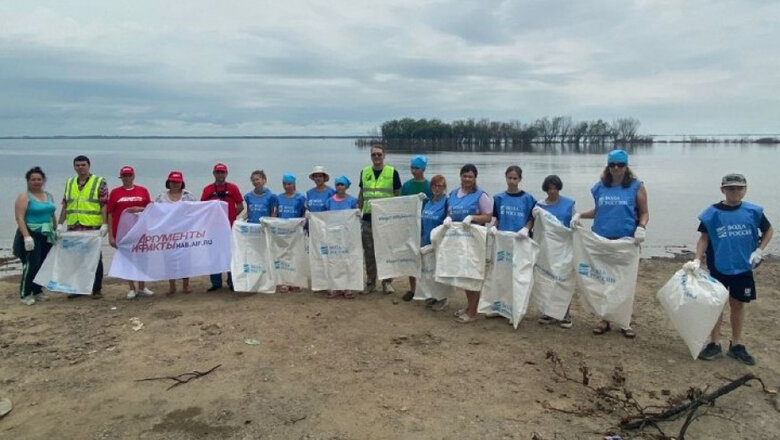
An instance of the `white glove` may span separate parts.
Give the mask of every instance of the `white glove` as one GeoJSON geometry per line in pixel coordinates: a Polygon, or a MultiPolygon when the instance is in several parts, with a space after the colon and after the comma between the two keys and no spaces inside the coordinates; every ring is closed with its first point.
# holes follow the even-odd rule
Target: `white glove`
{"type": "Polygon", "coordinates": [[[538,207],[540,206],[535,206],[532,210],[532,217],[535,218],[538,216],[541,211],[542,208],[538,207]]]}
{"type": "Polygon", "coordinates": [[[638,226],[635,230],[634,236],[634,240],[636,244],[639,244],[645,241],[646,235],[646,228],[642,226],[638,226]]]}
{"type": "Polygon", "coordinates": [[[362,219],[362,211],[358,209],[355,209],[355,213],[358,218],[362,219]]]}
{"type": "Polygon", "coordinates": [[[687,262],[683,265],[683,270],[693,272],[699,269],[701,264],[701,263],[699,259],[694,259],[694,260],[687,262]]]}
{"type": "Polygon", "coordinates": [[[763,257],[763,251],[759,248],[758,248],[750,255],[749,262],[754,270],[756,268],[761,264],[763,257]]]}
{"type": "Polygon", "coordinates": [[[522,227],[518,232],[519,236],[521,236],[527,238],[529,237],[529,231],[527,227],[522,227]]]}
{"type": "Polygon", "coordinates": [[[424,193],[419,193],[417,194],[418,198],[422,201],[426,201],[424,200],[428,199],[427,195],[424,193]]]}
{"type": "Polygon", "coordinates": [[[67,226],[64,224],[58,224],[55,233],[55,240],[57,240],[61,238],[63,233],[67,232],[67,226]]]}
{"type": "Polygon", "coordinates": [[[582,227],[582,223],[580,219],[580,213],[575,213],[572,218],[570,222],[570,228],[578,227],[582,227]]]}
{"type": "Polygon", "coordinates": [[[468,215],[463,219],[462,224],[467,227],[471,225],[472,221],[473,220],[471,215],[468,215]]]}
{"type": "Polygon", "coordinates": [[[448,216],[444,219],[443,224],[444,226],[449,227],[453,224],[451,217],[448,216]]]}
{"type": "Polygon", "coordinates": [[[107,235],[108,231],[108,225],[106,224],[102,224],[100,227],[100,233],[101,237],[105,237],[107,235]]]}
{"type": "Polygon", "coordinates": [[[34,239],[30,236],[26,237],[24,237],[24,245],[25,251],[29,252],[34,250],[35,246],[34,239]]]}

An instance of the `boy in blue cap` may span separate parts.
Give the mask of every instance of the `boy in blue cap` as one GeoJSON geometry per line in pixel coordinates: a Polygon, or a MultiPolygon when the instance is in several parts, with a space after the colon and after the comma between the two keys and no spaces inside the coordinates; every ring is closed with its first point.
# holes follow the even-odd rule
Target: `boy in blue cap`
{"type": "MultiPolygon", "coordinates": [[[[424,172],[427,166],[427,157],[423,155],[417,155],[412,158],[410,162],[412,178],[403,183],[401,190],[401,196],[412,195],[423,193],[430,199],[432,195],[429,182],[424,176],[424,172]]],[[[410,301],[413,299],[416,286],[416,279],[413,277],[409,277],[410,290],[405,293],[402,298],[405,301],[410,301]]]]}
{"type": "MultiPolygon", "coordinates": [[[[773,230],[763,211],[763,207],[742,201],[746,193],[747,182],[743,174],[728,174],[721,179],[721,192],[726,196],[724,200],[707,208],[699,217],[700,223],[698,230],[701,234],[696,247],[696,259],[686,264],[689,269],[698,268],[705,257],[711,275],[725,286],[729,292],[730,319],[732,330],[732,335],[727,355],[748,365],[755,365],[755,360],[747,351],[741,340],[745,314],[744,305],[757,298],[753,270],[761,263],[763,252],[773,235],[773,230]]],[[[711,360],[721,355],[722,349],[719,341],[722,315],[711,332],[709,342],[699,355],[699,359],[711,360]]]]}

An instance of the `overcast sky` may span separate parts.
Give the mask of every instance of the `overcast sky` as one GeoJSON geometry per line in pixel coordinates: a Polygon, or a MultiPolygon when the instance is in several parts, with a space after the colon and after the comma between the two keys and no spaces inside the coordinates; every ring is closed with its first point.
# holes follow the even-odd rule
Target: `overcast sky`
{"type": "Polygon", "coordinates": [[[542,116],[567,115],[577,120],[635,117],[641,121],[641,133],[780,133],[780,1],[587,0],[489,1],[358,0],[300,1],[296,0],[76,1],[0,0],[0,135],[68,135],[91,134],[144,135],[312,135],[365,134],[385,120],[404,117],[450,120],[472,117],[529,122],[542,116]]]}

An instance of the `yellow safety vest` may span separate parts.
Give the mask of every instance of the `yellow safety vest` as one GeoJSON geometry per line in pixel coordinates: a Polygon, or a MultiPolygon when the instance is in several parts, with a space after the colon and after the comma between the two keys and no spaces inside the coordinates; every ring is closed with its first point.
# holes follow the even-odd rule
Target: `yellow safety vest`
{"type": "Polygon", "coordinates": [[[78,176],[69,178],[66,184],[65,198],[66,204],[66,225],[71,226],[77,224],[88,227],[98,227],[102,225],[103,219],[99,197],[99,190],[104,178],[91,174],[83,188],[79,191],[78,176]]]}
{"type": "Polygon", "coordinates": [[[392,166],[384,166],[378,178],[374,179],[374,171],[371,165],[362,170],[361,174],[363,199],[363,213],[368,214],[371,212],[370,203],[367,202],[371,199],[393,197],[394,195],[393,181],[394,169],[392,166]]]}

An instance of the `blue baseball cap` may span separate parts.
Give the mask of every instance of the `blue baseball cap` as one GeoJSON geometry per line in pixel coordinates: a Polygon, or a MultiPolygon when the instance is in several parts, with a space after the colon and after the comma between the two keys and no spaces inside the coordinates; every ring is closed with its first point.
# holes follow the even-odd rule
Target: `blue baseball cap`
{"type": "Polygon", "coordinates": [[[350,180],[345,176],[343,175],[336,178],[334,184],[335,182],[335,185],[343,184],[344,185],[348,188],[352,185],[351,184],[350,180]]]}
{"type": "Polygon", "coordinates": [[[609,152],[607,160],[607,163],[622,163],[628,165],[628,153],[624,150],[620,149],[616,149],[609,152]]]}
{"type": "Polygon", "coordinates": [[[427,157],[423,155],[417,155],[411,159],[411,168],[418,168],[422,170],[425,170],[427,166],[427,157]]]}
{"type": "Polygon", "coordinates": [[[296,178],[293,174],[289,173],[285,173],[284,175],[283,173],[282,182],[285,183],[296,183],[296,178]]]}

